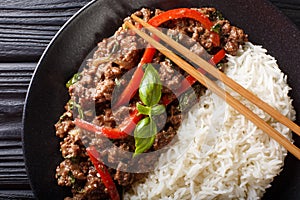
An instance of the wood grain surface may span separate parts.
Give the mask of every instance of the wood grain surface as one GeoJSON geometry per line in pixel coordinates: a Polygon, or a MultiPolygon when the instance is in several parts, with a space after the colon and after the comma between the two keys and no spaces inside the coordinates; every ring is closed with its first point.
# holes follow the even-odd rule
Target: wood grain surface
{"type": "MultiPolygon", "coordinates": [[[[24,102],[28,86],[37,62],[47,45],[63,24],[77,11],[83,6],[89,2],[89,0],[1,0],[0,5],[0,199],[33,199],[34,197],[29,185],[29,181],[26,173],[22,151],[21,135],[22,121],[21,121],[24,102]]],[[[272,0],[271,2],[281,11],[300,29],[300,0],[272,0]]]]}

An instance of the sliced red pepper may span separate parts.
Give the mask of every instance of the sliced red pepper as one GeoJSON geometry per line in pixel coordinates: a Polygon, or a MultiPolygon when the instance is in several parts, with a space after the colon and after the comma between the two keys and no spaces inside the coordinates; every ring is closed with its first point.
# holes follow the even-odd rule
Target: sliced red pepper
{"type": "Polygon", "coordinates": [[[218,33],[211,31],[210,35],[211,33],[211,38],[213,46],[216,47],[220,46],[220,37],[218,33]]]}
{"type": "Polygon", "coordinates": [[[166,22],[170,20],[182,18],[188,18],[193,19],[201,23],[204,27],[206,29],[210,30],[213,25],[213,24],[209,19],[209,18],[204,15],[204,14],[197,11],[198,10],[194,10],[187,8],[179,8],[175,9],[169,10],[151,18],[151,19],[147,22],[153,26],[157,27],[166,22]]]}
{"type": "Polygon", "coordinates": [[[119,139],[127,137],[127,134],[123,132],[116,128],[111,128],[101,127],[78,118],[77,117],[74,121],[75,125],[82,129],[92,132],[96,133],[100,133],[104,135],[106,137],[110,139],[119,139]]]}
{"type": "Polygon", "coordinates": [[[216,53],[210,60],[209,62],[212,64],[216,65],[217,64],[224,58],[226,53],[224,49],[222,49],[216,53]]]}
{"type": "MultiPolygon", "coordinates": [[[[190,18],[195,20],[202,24],[205,29],[210,30],[213,24],[204,14],[192,9],[184,8],[179,8],[177,9],[169,10],[151,18],[148,22],[151,26],[157,27],[166,22],[170,20],[182,18],[190,18]]],[[[129,83],[121,95],[114,107],[118,107],[126,103],[130,100],[137,90],[142,79],[143,73],[142,66],[146,63],[152,62],[153,57],[156,51],[151,45],[148,45],[142,58],[138,66],[129,83]]],[[[220,39],[218,33],[211,32],[213,36],[212,41],[214,46],[220,46],[220,39]]]]}
{"type": "Polygon", "coordinates": [[[120,197],[117,189],[115,183],[114,183],[110,174],[107,168],[100,160],[100,155],[99,153],[94,146],[89,146],[91,147],[86,148],[86,150],[90,159],[100,176],[104,185],[106,188],[111,200],[120,200],[120,197]]]}
{"type": "Polygon", "coordinates": [[[129,118],[128,119],[123,121],[123,123],[118,127],[122,127],[120,128],[113,128],[101,126],[101,127],[94,124],[88,122],[84,120],[77,118],[74,120],[74,124],[80,128],[88,131],[96,133],[97,132],[102,134],[106,137],[110,139],[121,139],[127,137],[129,133],[131,133],[134,129],[139,120],[142,118],[142,115],[138,115],[138,112],[136,108],[131,114],[129,118]]]}

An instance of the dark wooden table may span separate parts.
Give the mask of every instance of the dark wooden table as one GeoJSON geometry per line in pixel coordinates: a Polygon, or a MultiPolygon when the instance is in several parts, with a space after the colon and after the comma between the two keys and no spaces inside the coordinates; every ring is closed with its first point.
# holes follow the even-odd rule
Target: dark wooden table
{"type": "MultiPolygon", "coordinates": [[[[21,121],[24,101],[29,83],[37,62],[49,42],[54,35],[66,21],[77,11],[90,0],[1,0],[0,5],[0,199],[33,199],[34,197],[30,187],[24,164],[23,157],[21,137],[22,123],[21,121]]],[[[271,2],[289,18],[300,29],[300,0],[271,0],[271,2]]]]}

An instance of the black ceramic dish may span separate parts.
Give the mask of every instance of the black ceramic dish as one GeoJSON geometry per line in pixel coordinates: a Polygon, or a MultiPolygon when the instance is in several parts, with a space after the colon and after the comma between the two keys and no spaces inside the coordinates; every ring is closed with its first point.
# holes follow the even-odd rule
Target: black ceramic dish
{"type": "MultiPolygon", "coordinates": [[[[23,145],[28,173],[34,193],[38,199],[62,199],[69,193],[68,189],[57,186],[54,176],[56,167],[62,159],[59,150],[59,140],[55,135],[54,125],[64,110],[64,106],[68,99],[68,94],[64,84],[77,70],[85,57],[95,46],[97,42],[106,37],[111,36],[122,23],[122,19],[134,11],[143,7],[167,9],[178,7],[195,7],[212,6],[218,9],[234,24],[242,28],[249,34],[249,38],[253,43],[262,45],[268,50],[270,54],[276,57],[281,68],[288,76],[288,82],[293,89],[291,93],[297,113],[297,121],[299,125],[300,101],[300,92],[297,88],[300,84],[300,72],[297,68],[300,62],[300,51],[299,30],[269,2],[262,0],[149,0],[99,0],[90,3],[70,20],[55,37],[43,55],[34,74],[26,100],[23,119],[24,126],[23,137],[23,145]]],[[[263,199],[300,199],[300,161],[289,155],[281,175],[275,178],[272,188],[268,190],[263,199]]],[[[299,138],[295,138],[296,145],[300,146],[299,138]]]]}

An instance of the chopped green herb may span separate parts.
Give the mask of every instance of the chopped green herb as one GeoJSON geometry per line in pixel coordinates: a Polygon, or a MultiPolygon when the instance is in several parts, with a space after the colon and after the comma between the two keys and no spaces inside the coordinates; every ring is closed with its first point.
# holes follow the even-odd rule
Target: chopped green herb
{"type": "Polygon", "coordinates": [[[136,105],[139,112],[139,114],[147,115],[152,116],[160,115],[165,112],[165,106],[163,105],[159,105],[157,104],[151,107],[142,105],[143,104],[137,103],[136,105]]]}
{"type": "Polygon", "coordinates": [[[112,54],[116,53],[119,49],[120,46],[118,42],[116,40],[112,48],[111,53],[112,54]]]}
{"type": "Polygon", "coordinates": [[[213,26],[212,25],[211,31],[215,32],[219,34],[220,34],[221,30],[221,25],[218,23],[216,24],[213,26]]]}
{"type": "Polygon", "coordinates": [[[71,183],[74,184],[76,180],[72,172],[70,170],[68,173],[69,178],[71,183]]]}
{"type": "Polygon", "coordinates": [[[77,74],[74,74],[72,78],[66,83],[66,87],[68,88],[72,85],[80,80],[81,76],[79,73],[75,73],[77,74]]]}
{"type": "Polygon", "coordinates": [[[84,118],[84,114],[82,109],[80,105],[75,102],[75,101],[70,99],[68,103],[69,106],[72,111],[74,108],[77,108],[77,112],[78,112],[80,118],[83,119],[84,118]]]}
{"type": "Polygon", "coordinates": [[[67,113],[66,113],[65,113],[61,115],[59,119],[58,123],[60,123],[69,116],[67,116],[67,113]]]}
{"type": "Polygon", "coordinates": [[[79,163],[80,159],[79,157],[72,157],[68,158],[70,159],[72,163],[79,163]]]}

